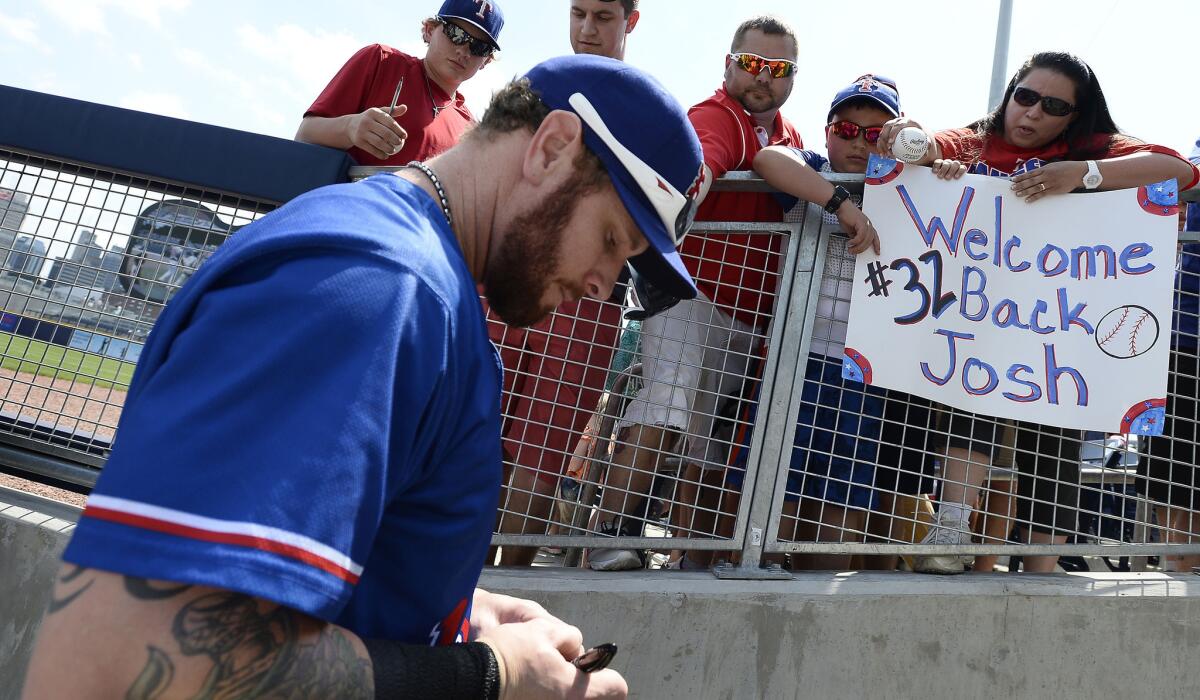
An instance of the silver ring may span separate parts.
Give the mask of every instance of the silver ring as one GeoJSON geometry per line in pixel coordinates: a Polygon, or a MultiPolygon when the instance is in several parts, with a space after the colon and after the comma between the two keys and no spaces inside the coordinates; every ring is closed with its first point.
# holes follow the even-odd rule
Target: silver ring
{"type": "Polygon", "coordinates": [[[1039,192],[1043,192],[1046,190],[1046,186],[1044,182],[1042,183],[1040,183],[1040,188],[1039,192]]]}

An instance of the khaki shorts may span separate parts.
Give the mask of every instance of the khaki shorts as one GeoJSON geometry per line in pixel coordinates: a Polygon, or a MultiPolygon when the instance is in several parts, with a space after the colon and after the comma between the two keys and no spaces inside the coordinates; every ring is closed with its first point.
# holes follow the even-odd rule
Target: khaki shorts
{"type": "Polygon", "coordinates": [[[691,462],[707,469],[725,469],[728,443],[710,440],[715,414],[721,397],[739,394],[746,377],[747,368],[757,343],[752,327],[728,316],[701,293],[693,300],[683,300],[664,313],[646,320],[642,323],[642,387],[625,411],[619,427],[634,425],[663,426],[685,432],[683,455],[691,462]]]}

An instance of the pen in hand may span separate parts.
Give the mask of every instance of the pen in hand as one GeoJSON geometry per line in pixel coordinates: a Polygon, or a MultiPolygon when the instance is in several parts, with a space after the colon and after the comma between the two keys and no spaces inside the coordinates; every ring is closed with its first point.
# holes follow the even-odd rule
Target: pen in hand
{"type": "Polygon", "coordinates": [[[395,89],[395,91],[388,110],[388,115],[391,116],[396,107],[398,100],[400,94],[404,84],[404,77],[402,76],[399,80],[395,89]]]}
{"type": "Polygon", "coordinates": [[[605,643],[589,649],[573,660],[572,664],[585,674],[600,671],[608,666],[617,652],[617,645],[610,643],[605,643]]]}

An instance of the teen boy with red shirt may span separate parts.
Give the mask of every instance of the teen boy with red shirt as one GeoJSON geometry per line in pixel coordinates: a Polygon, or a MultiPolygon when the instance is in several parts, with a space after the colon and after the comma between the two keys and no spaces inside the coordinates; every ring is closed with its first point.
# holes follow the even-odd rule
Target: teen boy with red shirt
{"type": "Polygon", "coordinates": [[[445,0],[437,15],[424,21],[421,36],[429,48],[422,59],[381,44],[373,44],[359,50],[343,66],[304,115],[295,140],[347,150],[359,165],[373,166],[382,165],[401,166],[415,160],[425,161],[451,148],[475,120],[457,89],[491,60],[504,19],[496,2],[477,3],[471,0],[445,0]],[[402,86],[394,111],[388,113],[398,86],[402,86]]]}

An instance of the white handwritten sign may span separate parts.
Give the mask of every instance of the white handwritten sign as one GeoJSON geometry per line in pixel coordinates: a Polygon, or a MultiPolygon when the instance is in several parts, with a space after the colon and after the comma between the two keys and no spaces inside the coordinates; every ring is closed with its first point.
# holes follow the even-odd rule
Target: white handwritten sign
{"type": "Polygon", "coordinates": [[[1129,190],[1050,196],[1029,204],[1012,194],[1009,179],[971,175],[955,181],[938,181],[929,169],[872,156],[867,173],[863,208],[880,233],[882,255],[858,255],[843,370],[844,377],[916,394],[963,410],[1069,428],[1152,435],[1161,434],[1166,396],[1177,222],[1177,195],[1175,181],[1129,190]]]}

